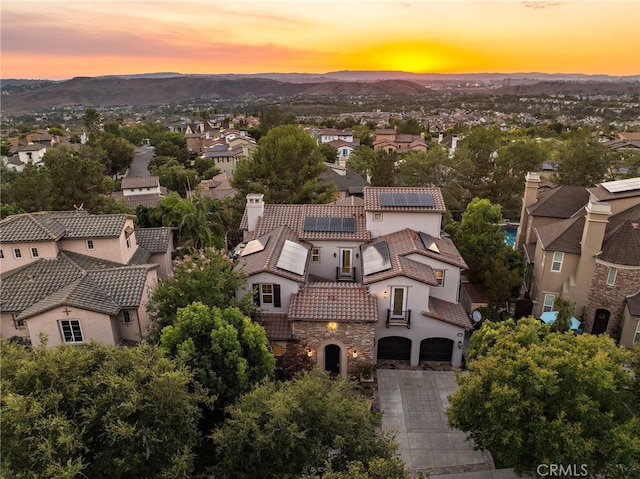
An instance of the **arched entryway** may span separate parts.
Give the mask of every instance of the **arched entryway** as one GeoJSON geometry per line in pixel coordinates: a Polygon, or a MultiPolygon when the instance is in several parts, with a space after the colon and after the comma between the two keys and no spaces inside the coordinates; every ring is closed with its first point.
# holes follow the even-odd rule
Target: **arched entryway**
{"type": "Polygon", "coordinates": [[[594,322],[592,327],[591,334],[598,335],[606,332],[608,326],[608,322],[610,317],[610,312],[605,309],[597,309],[595,312],[594,322]]]}
{"type": "Polygon", "coordinates": [[[420,352],[419,361],[428,361],[451,362],[454,344],[453,340],[446,338],[429,338],[421,341],[420,348],[420,352]]]}
{"type": "Polygon", "coordinates": [[[341,349],[338,345],[334,344],[327,344],[324,349],[324,369],[331,374],[340,375],[340,369],[341,349]]]}
{"type": "Polygon", "coordinates": [[[377,351],[377,360],[404,360],[409,361],[411,356],[411,340],[403,337],[395,337],[385,337],[378,340],[377,351]]]}

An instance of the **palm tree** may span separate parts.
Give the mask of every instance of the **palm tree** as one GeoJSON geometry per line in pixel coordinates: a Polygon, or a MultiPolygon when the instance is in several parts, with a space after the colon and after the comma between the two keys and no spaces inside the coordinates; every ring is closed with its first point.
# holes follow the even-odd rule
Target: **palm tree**
{"type": "Polygon", "coordinates": [[[195,195],[190,199],[181,199],[171,204],[171,209],[163,215],[163,224],[176,227],[178,231],[176,245],[191,249],[200,249],[208,247],[222,247],[224,238],[224,231],[220,214],[221,205],[218,200],[195,195]]]}

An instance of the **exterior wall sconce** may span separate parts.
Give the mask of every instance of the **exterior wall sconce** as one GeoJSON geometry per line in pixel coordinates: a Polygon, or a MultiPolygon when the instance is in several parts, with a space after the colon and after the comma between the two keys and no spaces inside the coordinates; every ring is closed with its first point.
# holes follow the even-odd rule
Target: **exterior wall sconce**
{"type": "Polygon", "coordinates": [[[338,328],[338,323],[336,322],[329,322],[327,325],[327,329],[331,332],[335,332],[338,328]]]}
{"type": "Polygon", "coordinates": [[[357,350],[354,350],[352,354],[352,355],[355,360],[358,356],[358,354],[357,350]]]}
{"type": "Polygon", "coordinates": [[[457,343],[458,349],[462,349],[463,344],[462,341],[458,341],[457,343]]]}
{"type": "Polygon", "coordinates": [[[307,351],[307,355],[308,357],[312,357],[313,355],[313,351],[312,349],[308,349],[307,351]]]}
{"type": "Polygon", "coordinates": [[[333,254],[334,259],[335,258],[337,257],[337,253],[335,251],[333,254]]]}
{"type": "Polygon", "coordinates": [[[383,295],[386,300],[388,297],[388,291],[385,290],[383,295]]]}

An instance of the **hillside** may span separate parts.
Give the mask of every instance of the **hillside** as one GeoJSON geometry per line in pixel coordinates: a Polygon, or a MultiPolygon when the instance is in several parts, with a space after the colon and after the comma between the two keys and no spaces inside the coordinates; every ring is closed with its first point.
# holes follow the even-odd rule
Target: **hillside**
{"type": "Polygon", "coordinates": [[[80,105],[94,107],[128,105],[135,106],[179,103],[189,101],[224,99],[239,99],[253,97],[288,97],[298,95],[341,95],[345,96],[419,94],[430,93],[429,89],[416,83],[404,80],[388,80],[369,82],[328,81],[311,83],[294,83],[262,78],[223,79],[205,76],[180,76],[164,78],[134,78],[108,77],[94,78],[80,77],[46,86],[35,90],[11,94],[3,94],[2,99],[2,110],[9,113],[35,112],[54,107],[80,105]]]}

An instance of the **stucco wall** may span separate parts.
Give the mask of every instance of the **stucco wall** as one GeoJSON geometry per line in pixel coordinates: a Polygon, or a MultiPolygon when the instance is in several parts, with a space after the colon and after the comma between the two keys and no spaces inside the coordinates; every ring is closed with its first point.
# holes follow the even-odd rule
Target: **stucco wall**
{"type": "Polygon", "coordinates": [[[635,334],[637,330],[638,324],[640,321],[640,317],[631,315],[628,308],[625,307],[623,315],[622,325],[620,339],[620,344],[629,348],[633,348],[635,346],[634,342],[635,334]]]}
{"type": "Polygon", "coordinates": [[[412,213],[384,211],[382,221],[373,221],[374,212],[366,211],[366,227],[371,233],[372,237],[376,237],[396,232],[408,228],[426,233],[435,237],[440,237],[441,231],[441,213],[412,213]]]}
{"type": "Polygon", "coordinates": [[[16,328],[13,321],[11,313],[2,313],[0,316],[0,337],[7,339],[14,336],[25,337],[29,337],[29,331],[28,326],[25,322],[25,326],[20,328],[16,328]]]}
{"type": "Polygon", "coordinates": [[[247,278],[247,285],[236,292],[236,298],[239,300],[246,294],[252,291],[252,284],[260,283],[261,284],[279,284],[281,288],[281,307],[277,308],[272,305],[274,304],[262,304],[261,302],[259,309],[266,312],[288,313],[291,295],[292,294],[299,291],[299,283],[280,276],[269,273],[258,273],[247,278]]]}
{"type": "Polygon", "coordinates": [[[33,347],[40,345],[39,334],[43,333],[47,336],[48,342],[48,346],[55,346],[64,343],[58,322],[60,320],[71,320],[76,319],[80,321],[83,339],[83,343],[87,343],[93,340],[105,344],[116,344],[117,340],[114,336],[110,316],[76,308],[69,307],[70,312],[68,315],[63,311],[65,307],[59,307],[52,310],[27,320],[30,335],[33,347]]]}
{"type": "MultiPolygon", "coordinates": [[[[336,269],[341,265],[340,249],[352,249],[352,265],[356,270],[356,280],[361,281],[361,253],[360,248],[361,242],[337,241],[312,241],[314,248],[319,248],[320,254],[320,262],[313,262],[310,257],[309,266],[309,274],[325,278],[331,281],[336,281],[336,269]]],[[[309,255],[312,255],[310,250],[309,255]]]]}
{"type": "Polygon", "coordinates": [[[0,262],[0,272],[7,272],[19,267],[22,267],[43,258],[56,258],[58,251],[58,246],[53,240],[46,242],[30,242],[2,243],[1,247],[4,257],[0,262]],[[14,258],[14,248],[19,248],[21,253],[21,259],[14,258]],[[37,248],[38,256],[33,258],[31,248],[37,248]]]}

